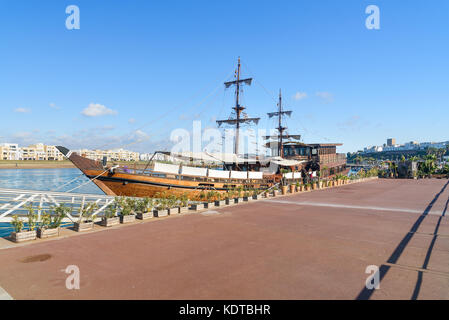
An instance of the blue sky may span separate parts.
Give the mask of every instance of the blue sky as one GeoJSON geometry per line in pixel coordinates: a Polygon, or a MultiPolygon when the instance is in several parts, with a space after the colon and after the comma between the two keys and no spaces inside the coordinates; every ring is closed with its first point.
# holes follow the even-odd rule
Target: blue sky
{"type": "Polygon", "coordinates": [[[266,118],[266,112],[273,111],[278,91],[282,88],[285,105],[295,112],[288,123],[290,133],[301,133],[305,142],[342,142],[341,152],[354,151],[368,145],[380,145],[392,136],[402,143],[412,140],[425,141],[448,141],[449,97],[449,2],[445,0],[421,1],[348,0],[344,1],[137,1],[44,1],[0,0],[0,105],[1,111],[0,142],[63,144],[71,148],[111,148],[122,147],[142,152],[166,148],[171,131],[176,128],[191,130],[193,119],[201,119],[203,127],[215,126],[215,119],[228,117],[233,98],[232,91],[224,91],[223,80],[230,80],[238,56],[242,58],[244,75],[254,77],[257,81],[245,90],[243,100],[249,115],[262,117],[258,128],[273,128],[275,122],[266,118]],[[365,26],[365,8],[372,3],[380,8],[380,30],[368,30],[365,26]],[[80,8],[80,30],[67,30],[65,8],[72,3],[80,8]],[[89,105],[101,115],[83,112],[89,105]]]}

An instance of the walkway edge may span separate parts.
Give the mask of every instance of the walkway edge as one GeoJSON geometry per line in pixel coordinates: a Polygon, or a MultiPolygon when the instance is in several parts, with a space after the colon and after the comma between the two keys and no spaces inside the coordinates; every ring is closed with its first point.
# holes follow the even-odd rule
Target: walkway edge
{"type": "Polygon", "coordinates": [[[9,293],[5,291],[7,290],[4,290],[0,285],[0,300],[15,300],[8,294],[9,293]]]}

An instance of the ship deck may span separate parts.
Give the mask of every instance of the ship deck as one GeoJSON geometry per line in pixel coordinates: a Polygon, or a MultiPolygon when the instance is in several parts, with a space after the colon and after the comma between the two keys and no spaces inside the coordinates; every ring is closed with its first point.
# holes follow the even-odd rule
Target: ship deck
{"type": "Polygon", "coordinates": [[[382,179],[367,182],[264,200],[246,204],[162,219],[83,234],[69,233],[65,238],[15,245],[4,239],[0,241],[0,292],[15,299],[312,299],[449,299],[449,222],[448,218],[449,180],[389,180],[382,179]],[[371,265],[379,266],[381,274],[380,290],[365,289],[366,268],[371,265]],[[64,284],[68,275],[63,271],[71,264],[80,268],[80,290],[68,290],[64,284]]]}

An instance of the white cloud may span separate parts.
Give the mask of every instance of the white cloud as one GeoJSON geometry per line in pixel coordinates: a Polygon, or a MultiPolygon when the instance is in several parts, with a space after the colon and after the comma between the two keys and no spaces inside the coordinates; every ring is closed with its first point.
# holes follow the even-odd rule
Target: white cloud
{"type": "Polygon", "coordinates": [[[142,142],[147,140],[151,137],[149,135],[141,130],[136,130],[131,137],[131,139],[130,140],[134,142],[142,142]]]}
{"type": "Polygon", "coordinates": [[[332,93],[326,92],[316,92],[316,96],[320,97],[324,102],[328,103],[333,101],[334,97],[332,93]]]}
{"type": "Polygon", "coordinates": [[[298,101],[303,99],[307,97],[307,93],[305,92],[296,92],[295,96],[294,94],[294,99],[298,101]]]}
{"type": "Polygon", "coordinates": [[[14,112],[19,113],[27,113],[31,112],[31,109],[25,108],[18,108],[14,109],[14,112]]]}
{"type": "Polygon", "coordinates": [[[87,108],[84,109],[81,113],[85,116],[90,117],[94,117],[108,115],[116,115],[118,112],[114,110],[108,108],[103,105],[99,104],[90,103],[87,108]]]}
{"type": "Polygon", "coordinates": [[[56,105],[56,104],[52,102],[52,103],[49,104],[50,107],[54,109],[58,109],[56,110],[60,109],[60,107],[56,105]]]}

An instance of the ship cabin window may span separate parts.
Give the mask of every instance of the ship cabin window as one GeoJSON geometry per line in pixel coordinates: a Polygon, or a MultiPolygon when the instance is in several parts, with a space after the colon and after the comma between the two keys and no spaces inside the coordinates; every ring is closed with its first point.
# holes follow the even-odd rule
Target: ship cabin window
{"type": "Polygon", "coordinates": [[[289,156],[309,156],[310,154],[310,148],[306,146],[296,146],[286,145],[288,146],[284,146],[284,157],[289,156]]]}

